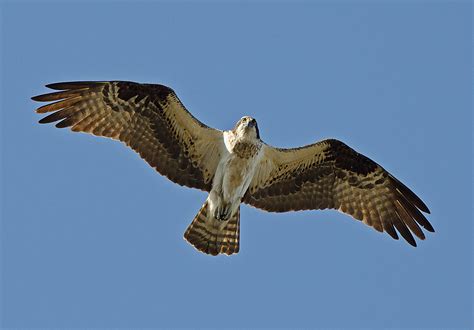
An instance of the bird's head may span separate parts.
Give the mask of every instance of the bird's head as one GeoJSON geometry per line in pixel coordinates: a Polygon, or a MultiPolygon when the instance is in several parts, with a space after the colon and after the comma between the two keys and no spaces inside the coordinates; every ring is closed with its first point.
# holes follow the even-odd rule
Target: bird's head
{"type": "Polygon", "coordinates": [[[244,116],[237,122],[234,128],[234,132],[238,137],[254,139],[260,139],[259,131],[257,123],[257,121],[253,118],[249,116],[244,116]]]}

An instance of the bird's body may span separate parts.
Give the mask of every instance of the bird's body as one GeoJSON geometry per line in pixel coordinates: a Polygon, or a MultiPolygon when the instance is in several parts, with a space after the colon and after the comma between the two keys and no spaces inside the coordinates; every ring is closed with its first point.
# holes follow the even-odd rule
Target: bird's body
{"type": "Polygon", "coordinates": [[[80,82],[51,84],[47,87],[61,91],[34,97],[36,101],[58,101],[39,108],[38,113],[54,112],[39,122],[44,123],[60,121],[56,126],[120,140],[136,151],[156,170],[178,184],[210,192],[207,198],[183,237],[199,250],[212,255],[237,253],[239,249],[240,225],[240,204],[245,203],[267,211],[274,212],[332,208],[348,214],[379,231],[384,231],[394,238],[399,239],[396,230],[412,245],[417,246],[411,232],[421,239],[425,237],[419,225],[430,231],[435,231],[420,211],[429,213],[428,208],[414,193],[379,165],[337,140],[328,139],[303,147],[288,149],[275,148],[261,141],[256,119],[246,116],[240,119],[232,130],[222,131],[211,128],[201,123],[186,110],[172,90],[166,86],[118,81],[106,82],[80,82]]]}
{"type": "Polygon", "coordinates": [[[241,119],[233,130],[224,131],[222,135],[225,148],[220,152],[221,156],[217,166],[208,198],[190,226],[185,233],[185,238],[193,245],[201,251],[212,254],[225,253],[238,253],[239,227],[239,210],[242,199],[248,189],[258,167],[262,153],[262,143],[258,137],[258,130],[255,119],[246,116],[241,119]]]}
{"type": "Polygon", "coordinates": [[[261,157],[261,153],[262,143],[252,131],[252,127],[246,126],[249,122],[256,121],[249,117],[243,117],[234,130],[227,131],[223,132],[223,136],[225,149],[221,156],[213,181],[212,188],[208,198],[210,211],[217,219],[227,220],[237,209],[252,180],[261,157]]]}

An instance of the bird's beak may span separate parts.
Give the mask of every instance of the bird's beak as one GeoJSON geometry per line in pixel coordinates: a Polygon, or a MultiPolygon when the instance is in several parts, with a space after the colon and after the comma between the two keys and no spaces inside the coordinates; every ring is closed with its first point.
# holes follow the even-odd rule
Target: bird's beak
{"type": "Polygon", "coordinates": [[[249,121],[248,126],[251,127],[255,127],[256,125],[257,124],[255,119],[251,119],[253,120],[249,121]]]}

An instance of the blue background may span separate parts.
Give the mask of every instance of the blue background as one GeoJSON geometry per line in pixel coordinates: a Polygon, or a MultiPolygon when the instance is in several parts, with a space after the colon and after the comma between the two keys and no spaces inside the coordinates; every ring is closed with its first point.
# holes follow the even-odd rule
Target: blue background
{"type": "Polygon", "coordinates": [[[334,2],[258,3],[177,2],[103,3],[3,2],[1,6],[2,36],[2,325],[6,327],[278,327],[469,327],[472,323],[472,201],[471,4],[467,1],[334,2]],[[415,249],[333,210],[277,214],[266,213],[246,206],[242,208],[241,253],[232,257],[211,257],[198,253],[182,239],[183,232],[206,198],[204,192],[182,188],[161,177],[134,153],[117,142],[40,125],[31,96],[48,91],[42,85],[57,81],[114,79],[162,83],[172,87],[195,116],[210,126],[229,130],[242,115],[253,115],[258,121],[262,138],[269,144],[284,147],[299,146],[329,137],[338,138],[381,164],[421,196],[433,212],[428,218],[437,230],[415,249]]]}

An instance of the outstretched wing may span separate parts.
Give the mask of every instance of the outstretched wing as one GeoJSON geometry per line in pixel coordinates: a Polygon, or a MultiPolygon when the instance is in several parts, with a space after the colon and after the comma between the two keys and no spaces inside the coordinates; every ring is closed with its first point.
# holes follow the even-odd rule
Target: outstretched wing
{"type": "Polygon", "coordinates": [[[214,174],[224,146],[222,132],[206,126],[191,115],[182,104],[172,89],[162,85],[137,83],[121,81],[111,81],[109,82],[71,82],[51,84],[46,87],[60,91],[33,97],[34,101],[57,101],[37,109],[38,113],[54,112],[41,120],[40,123],[49,123],[59,121],[55,126],[59,128],[70,127],[73,131],[84,132],[119,140],[140,154],[140,156],[159,172],[178,184],[200,189],[210,191],[214,174]]]}
{"type": "Polygon", "coordinates": [[[410,231],[421,239],[426,238],[419,225],[432,232],[435,230],[420,211],[429,213],[427,206],[413,192],[375,162],[357,152],[338,140],[329,139],[305,147],[292,149],[279,149],[266,145],[259,169],[242,201],[258,208],[274,212],[282,212],[294,210],[327,209],[336,209],[348,214],[381,232],[385,231],[395,239],[399,239],[395,229],[412,245],[417,245],[410,231]]]}

